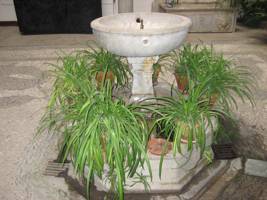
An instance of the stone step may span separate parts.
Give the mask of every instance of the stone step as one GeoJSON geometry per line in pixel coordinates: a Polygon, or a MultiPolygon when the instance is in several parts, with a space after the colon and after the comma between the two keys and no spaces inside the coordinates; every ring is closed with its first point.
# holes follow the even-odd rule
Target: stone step
{"type": "Polygon", "coordinates": [[[177,5],[173,8],[176,9],[188,10],[197,9],[214,9],[218,8],[218,5],[215,3],[182,3],[177,5]]]}
{"type": "Polygon", "coordinates": [[[226,172],[229,167],[230,163],[228,160],[218,160],[216,161],[215,161],[210,165],[205,168],[186,186],[185,187],[181,192],[179,196],[181,200],[188,200],[199,199],[202,194],[215,182],[226,172]]]}
{"type": "Polygon", "coordinates": [[[247,160],[245,164],[245,171],[244,169],[245,174],[256,176],[263,177],[267,178],[267,161],[262,160],[248,159],[247,160]]]}
{"type": "Polygon", "coordinates": [[[183,3],[216,3],[219,1],[217,0],[179,0],[178,3],[178,4],[183,3]]]}
{"type": "Polygon", "coordinates": [[[226,172],[221,175],[218,180],[208,187],[206,189],[199,199],[197,200],[215,200],[220,199],[220,196],[222,192],[236,176],[238,174],[239,174],[242,169],[242,162],[241,158],[237,158],[230,161],[229,167],[226,172]]]}
{"type": "Polygon", "coordinates": [[[233,32],[235,31],[237,14],[233,8],[223,8],[205,7],[205,4],[202,8],[194,6],[198,4],[192,4],[192,6],[187,7],[182,4],[180,8],[178,7],[174,7],[170,8],[168,7],[164,4],[160,4],[161,12],[165,12],[167,13],[180,15],[188,17],[192,20],[192,25],[189,32],[233,32]]]}
{"type": "Polygon", "coordinates": [[[170,12],[188,11],[191,11],[197,12],[204,11],[216,12],[223,11],[234,11],[235,9],[231,7],[223,5],[216,3],[180,3],[174,6],[175,7],[170,7],[170,6],[164,3],[162,3],[161,5],[160,3],[161,11],[170,12]]]}

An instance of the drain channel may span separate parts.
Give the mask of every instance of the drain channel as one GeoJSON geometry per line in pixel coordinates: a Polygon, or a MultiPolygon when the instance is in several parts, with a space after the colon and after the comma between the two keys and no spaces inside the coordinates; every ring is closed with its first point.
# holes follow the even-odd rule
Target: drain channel
{"type": "Polygon", "coordinates": [[[70,163],[66,162],[67,163],[62,163],[55,161],[48,161],[47,167],[46,168],[43,174],[43,175],[48,176],[61,177],[65,177],[67,175],[69,166],[70,163]]]}
{"type": "Polygon", "coordinates": [[[233,145],[231,144],[219,144],[217,145],[212,145],[212,149],[214,153],[214,158],[218,160],[230,159],[237,158],[237,156],[235,152],[234,153],[233,145]]]}

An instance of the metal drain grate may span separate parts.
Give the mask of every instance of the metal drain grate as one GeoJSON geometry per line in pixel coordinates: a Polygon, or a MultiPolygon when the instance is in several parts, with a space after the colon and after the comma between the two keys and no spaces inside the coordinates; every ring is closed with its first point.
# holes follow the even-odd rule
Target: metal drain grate
{"type": "Polygon", "coordinates": [[[71,163],[62,163],[55,161],[48,161],[48,163],[44,173],[42,174],[46,176],[65,177],[63,176],[66,175],[68,171],[69,165],[71,163]]]}
{"type": "Polygon", "coordinates": [[[212,149],[214,153],[214,158],[218,160],[230,159],[237,158],[237,156],[235,152],[234,153],[233,145],[231,144],[218,144],[216,145],[212,145],[212,149]]]}

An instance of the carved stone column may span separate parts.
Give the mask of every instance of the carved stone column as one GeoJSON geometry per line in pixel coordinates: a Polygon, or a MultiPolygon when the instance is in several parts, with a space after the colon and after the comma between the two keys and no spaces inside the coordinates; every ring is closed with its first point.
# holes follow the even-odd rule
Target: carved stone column
{"type": "Polygon", "coordinates": [[[132,66],[133,81],[132,90],[132,95],[130,99],[130,102],[136,102],[149,98],[154,97],[154,90],[152,81],[153,65],[158,60],[158,56],[154,56],[156,57],[127,57],[128,61],[132,66]]]}

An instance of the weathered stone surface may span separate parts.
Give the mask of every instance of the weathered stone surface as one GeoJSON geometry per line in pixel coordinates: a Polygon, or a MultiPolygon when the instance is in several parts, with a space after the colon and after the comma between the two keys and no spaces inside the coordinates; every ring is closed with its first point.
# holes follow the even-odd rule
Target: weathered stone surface
{"type": "Polygon", "coordinates": [[[245,164],[245,170],[244,172],[249,175],[259,176],[262,177],[266,177],[267,179],[267,161],[257,160],[252,159],[248,159],[245,164]]]}
{"type": "Polygon", "coordinates": [[[238,171],[242,169],[242,162],[241,158],[238,158],[231,160],[230,164],[230,168],[229,169],[233,171],[238,171]]]}
{"type": "Polygon", "coordinates": [[[231,165],[235,164],[239,162],[239,158],[231,161],[230,162],[230,168],[227,169],[225,173],[221,174],[223,175],[219,177],[217,181],[210,185],[210,186],[201,196],[198,200],[214,200],[218,198],[218,200],[219,200],[220,195],[224,189],[224,188],[228,186],[235,177],[240,171],[237,170],[232,168],[231,165]]]}
{"type": "Polygon", "coordinates": [[[118,1],[118,9],[119,13],[132,12],[133,12],[133,0],[124,0],[122,1],[118,1]]]}
{"type": "Polygon", "coordinates": [[[162,13],[163,12],[165,12],[173,14],[182,15],[191,18],[192,22],[192,25],[189,32],[233,32],[235,31],[236,23],[236,12],[231,8],[216,8],[216,5],[207,4],[190,4],[189,6],[185,4],[178,4],[178,6],[171,8],[166,7],[164,3],[160,5],[162,13]]]}
{"type": "MultiPolygon", "coordinates": [[[[212,199],[213,200],[266,200],[267,194],[267,179],[265,178],[258,177],[239,174],[230,182],[227,185],[224,189],[216,198],[212,199]]],[[[212,200],[210,199],[204,199],[207,200],[212,200]]]]}
{"type": "Polygon", "coordinates": [[[187,200],[198,199],[201,195],[206,189],[206,188],[214,182],[224,173],[228,166],[228,162],[227,160],[224,160],[220,161],[216,161],[206,168],[201,171],[192,181],[186,188],[179,196],[182,200],[187,200]]]}
{"type": "Polygon", "coordinates": [[[144,1],[142,0],[133,0],[133,12],[151,12],[152,8],[152,3],[153,5],[154,0],[148,0],[144,1]]]}
{"type": "Polygon", "coordinates": [[[179,3],[215,3],[219,0],[179,0],[179,3]]]}

